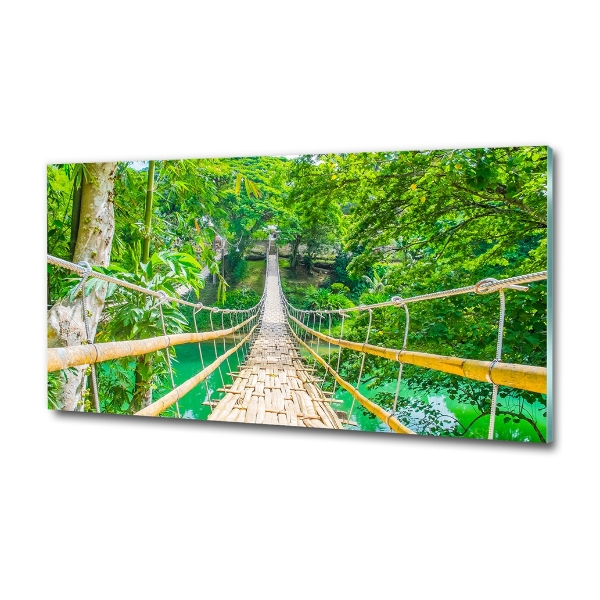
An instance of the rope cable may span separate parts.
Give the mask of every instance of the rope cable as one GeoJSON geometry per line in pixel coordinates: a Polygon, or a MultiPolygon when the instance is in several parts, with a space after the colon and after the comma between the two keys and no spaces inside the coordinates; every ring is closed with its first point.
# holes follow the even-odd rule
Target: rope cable
{"type": "MultiPolygon", "coordinates": [[[[372,323],[373,309],[365,307],[362,309],[367,309],[369,312],[369,322],[366,337],[363,346],[367,344],[369,340],[371,329],[372,323]]],[[[366,354],[365,352],[362,352],[362,356],[360,368],[357,383],[355,387],[358,391],[362,377],[366,354]]],[[[347,424],[347,428],[349,428],[352,414],[356,399],[357,398],[353,397],[353,401],[351,407],[348,417],[347,424]]]]}
{"type": "MultiPolygon", "coordinates": [[[[409,312],[408,306],[406,304],[402,304],[402,300],[399,296],[392,299],[395,300],[398,306],[403,306],[405,310],[405,330],[403,342],[402,347],[399,353],[406,350],[408,337],[410,317],[409,312]]],[[[397,409],[397,402],[399,394],[401,382],[403,367],[403,362],[399,361],[399,368],[398,375],[395,392],[394,399],[392,414],[395,414],[397,409]]]]}
{"type": "MultiPolygon", "coordinates": [[[[399,357],[407,346],[410,318],[407,304],[470,293],[481,294],[499,293],[500,309],[495,360],[490,363],[486,379],[493,385],[491,403],[488,439],[494,439],[495,421],[499,385],[492,380],[492,372],[497,363],[501,362],[506,303],[504,290],[509,289],[524,291],[528,289],[524,284],[547,279],[547,270],[498,280],[491,278],[484,279],[473,285],[430,293],[403,299],[396,296],[387,302],[333,310],[309,310],[296,308],[286,299],[278,276],[279,293],[287,316],[287,326],[312,345],[316,337],[316,353],[319,357],[320,344],[324,315],[328,318],[328,364],[331,369],[331,345],[336,343],[331,339],[332,315],[337,312],[341,317],[341,323],[339,340],[343,342],[344,327],[348,312],[369,310],[369,321],[362,351],[357,348],[362,354],[356,387],[358,391],[363,376],[366,357],[365,347],[369,341],[372,327],[373,309],[382,307],[403,306],[406,314],[405,332],[402,347],[396,354],[399,365],[392,414],[396,412],[401,384],[403,364],[399,357]],[[311,313],[313,318],[312,330],[310,326],[311,313]],[[290,315],[297,321],[290,322],[290,315]]],[[[75,272],[82,278],[71,294],[75,297],[80,293],[86,340],[87,344],[93,344],[86,302],[85,287],[89,278],[94,278],[142,293],[158,299],[158,306],[163,334],[167,338],[162,304],[167,301],[193,307],[194,328],[198,332],[196,313],[202,310],[209,310],[211,331],[215,332],[212,312],[221,312],[221,326],[225,331],[224,312],[228,312],[238,365],[244,361],[258,334],[258,326],[262,320],[266,297],[266,286],[260,301],[250,309],[224,309],[205,307],[200,303],[196,304],[139,286],[93,270],[88,263],[75,264],[47,254],[47,263],[75,272]],[[250,322],[240,330],[240,337],[249,329],[245,344],[238,348],[236,331],[241,317],[244,321],[247,314],[258,321],[252,330],[250,322]]],[[[95,365],[90,363],[90,379],[96,412],[100,412],[95,365]]],[[[173,390],[175,385],[169,347],[164,348],[173,390]]],[[[356,399],[354,397],[346,425],[349,427],[356,399]]],[[[341,364],[342,348],[339,348],[337,360],[337,372],[341,364]]],[[[205,367],[201,345],[199,342],[200,363],[205,367]]],[[[207,381],[205,381],[209,406],[211,393],[207,381]]],[[[214,337],[215,361],[218,356],[217,343],[214,337]]],[[[220,382],[225,386],[222,372],[219,367],[220,382]]],[[[228,345],[223,334],[223,346],[225,353],[228,345]]],[[[316,371],[317,359],[313,355],[313,367],[316,371]]],[[[333,394],[338,383],[334,376],[333,394]]],[[[231,365],[227,354],[226,359],[231,374],[231,365]]],[[[326,380],[329,372],[326,368],[323,384],[326,380]]],[[[176,402],[177,417],[181,417],[178,406],[176,402]]],[[[270,265],[267,259],[267,276],[270,265]]]]}
{"type": "MultiPolygon", "coordinates": [[[[214,331],[214,326],[212,316],[213,312],[218,312],[218,309],[213,309],[209,314],[210,325],[211,327],[211,331],[214,331]]],[[[218,352],[217,348],[216,339],[213,339],[213,343],[215,354],[215,360],[216,360],[218,356],[218,352]]],[[[220,366],[218,370],[220,377],[223,389],[225,385],[222,373],[220,366]]]]}
{"type": "MultiPolygon", "coordinates": [[[[208,383],[208,376],[204,381],[206,389],[206,400],[209,407],[210,413],[212,413],[211,396],[211,392],[208,383]]],[[[198,346],[200,359],[200,363],[203,371],[205,369],[205,365],[203,357],[201,342],[198,342],[198,346]]],[[[194,325],[196,333],[198,333],[198,328],[197,324],[196,313],[203,307],[201,305],[195,309],[194,308],[193,315],[194,325]]]]}
{"type": "MultiPolygon", "coordinates": [[[[85,285],[90,273],[93,271],[89,263],[82,261],[80,264],[86,268],[82,278],[74,293],[75,298],[80,291],[81,295],[82,316],[84,324],[86,339],[86,344],[93,344],[94,340],[91,334],[91,329],[89,323],[88,314],[86,303],[85,285]]],[[[100,413],[99,397],[98,390],[95,364],[90,364],[88,368],[90,369],[90,378],[94,405],[96,413],[100,413]]]]}
{"type": "MultiPolygon", "coordinates": [[[[340,308],[339,313],[342,320],[340,334],[340,340],[342,339],[345,320],[346,315],[340,308]]],[[[341,346],[338,350],[338,356],[336,372],[339,373],[342,350],[341,346]]],[[[333,393],[334,395],[337,387],[337,381],[334,377],[334,383],[333,393]]]]}
{"type": "MultiPolygon", "coordinates": [[[[164,337],[167,337],[162,306],[167,297],[166,293],[158,292],[162,295],[162,300],[158,304],[158,306],[160,317],[163,334],[164,337]]],[[[165,351],[166,357],[173,391],[176,388],[175,384],[171,361],[170,356],[170,347],[166,346],[165,351]]],[[[178,402],[177,400],[175,403],[176,408],[177,418],[181,418],[178,402]]]]}
{"type": "MultiPolygon", "coordinates": [[[[329,314],[328,317],[329,322],[328,325],[328,336],[331,337],[331,331],[332,323],[331,314],[329,314]]],[[[331,343],[329,340],[328,345],[328,363],[330,366],[331,360],[331,343]]],[[[326,382],[329,372],[326,368],[323,381],[323,385],[326,382]]]]}
{"type": "Polygon", "coordinates": [[[496,357],[492,362],[488,371],[487,378],[489,382],[493,384],[490,412],[490,420],[488,434],[488,439],[493,439],[495,431],[495,420],[497,403],[498,385],[493,382],[491,375],[492,370],[497,363],[501,361],[504,325],[505,313],[505,300],[504,289],[499,290],[500,309],[496,350],[496,357]]]}
{"type": "MultiPolygon", "coordinates": [[[[221,311],[221,325],[223,330],[225,329],[224,320],[224,311],[221,311]]],[[[231,365],[229,359],[229,355],[226,360],[227,364],[228,372],[232,372],[231,365]]],[[[227,338],[223,337],[223,348],[225,354],[227,352],[226,339],[227,338]]]]}

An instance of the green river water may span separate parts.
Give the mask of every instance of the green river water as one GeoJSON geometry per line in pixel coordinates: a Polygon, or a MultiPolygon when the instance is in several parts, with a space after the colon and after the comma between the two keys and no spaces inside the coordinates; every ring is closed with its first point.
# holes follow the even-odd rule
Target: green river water
{"type": "MultiPolygon", "coordinates": [[[[238,366],[238,359],[235,353],[226,361],[204,382],[197,386],[179,401],[180,414],[182,418],[206,420],[210,412],[210,407],[202,404],[207,398],[207,385],[212,399],[219,399],[224,395],[216,391],[223,383],[228,384],[232,382],[232,378],[226,373],[236,371],[238,366]]],[[[175,373],[175,384],[179,385],[196,374],[201,369],[198,344],[177,346],[177,360],[173,362],[175,373]]],[[[504,423],[502,416],[496,418],[495,439],[538,442],[539,438],[529,423],[524,421],[504,423]]],[[[429,403],[434,405],[443,413],[454,415],[463,424],[468,424],[479,414],[477,410],[469,405],[443,395],[428,397],[429,403]]],[[[368,417],[356,402],[351,420],[356,422],[358,426],[349,428],[365,431],[391,432],[389,428],[378,419],[368,417]]],[[[486,438],[489,424],[489,417],[484,417],[475,423],[469,432],[468,437],[475,438],[486,438]]],[[[546,407],[537,402],[529,407],[542,434],[546,435],[546,418],[542,416],[546,407]]],[[[352,398],[349,393],[338,387],[334,397],[342,402],[332,406],[337,410],[349,411],[352,403],[352,398]]],[[[215,348],[212,342],[201,343],[204,365],[210,365],[215,359],[215,348]]],[[[394,380],[379,390],[369,390],[363,386],[359,387],[362,394],[370,398],[378,391],[394,392],[396,384],[394,380]]],[[[222,355],[224,351],[223,341],[217,341],[217,355],[222,355]]],[[[410,391],[403,383],[402,395],[410,395],[410,391]]],[[[232,348],[231,343],[226,342],[225,349],[232,348]]],[[[158,397],[168,390],[160,390],[158,397]]]]}

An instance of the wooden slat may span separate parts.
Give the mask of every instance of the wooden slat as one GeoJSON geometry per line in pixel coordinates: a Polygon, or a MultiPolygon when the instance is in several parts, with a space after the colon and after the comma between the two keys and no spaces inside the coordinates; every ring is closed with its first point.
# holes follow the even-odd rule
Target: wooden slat
{"type": "Polygon", "coordinates": [[[308,350],[310,354],[331,373],[338,383],[352,395],[360,404],[385,423],[395,432],[405,434],[414,434],[414,432],[398,421],[396,417],[368,399],[364,396],[350,384],[340,377],[337,372],[331,367],[294,333],[292,332],[298,342],[308,350]]]}
{"type": "MultiPolygon", "coordinates": [[[[156,416],[173,404],[203,381],[223,363],[227,357],[236,351],[250,336],[252,332],[256,327],[255,325],[249,334],[238,345],[234,347],[217,359],[210,365],[188,380],[167,394],[162,398],[151,404],[147,407],[135,413],[136,416],[156,416]]],[[[211,416],[215,414],[216,411],[211,414],[211,416]]]]}
{"type": "Polygon", "coordinates": [[[324,398],[312,374],[314,370],[305,368],[299,357],[294,340],[290,334],[286,316],[280,298],[277,265],[270,262],[267,278],[265,303],[260,327],[244,366],[228,391],[237,393],[245,397],[241,405],[224,399],[207,419],[212,420],[240,420],[240,413],[246,407],[245,422],[291,426],[342,429],[341,421],[325,404],[328,400],[324,398]],[[309,420],[308,426],[303,420],[309,420]]]}

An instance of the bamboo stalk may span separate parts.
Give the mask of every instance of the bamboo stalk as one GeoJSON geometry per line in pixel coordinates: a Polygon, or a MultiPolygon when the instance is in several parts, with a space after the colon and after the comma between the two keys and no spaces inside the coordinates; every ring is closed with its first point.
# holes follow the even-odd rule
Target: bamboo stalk
{"type": "Polygon", "coordinates": [[[136,416],[156,416],[180,399],[197,385],[203,381],[225,361],[227,357],[233,353],[246,341],[257,326],[255,325],[247,336],[236,346],[232,348],[217,359],[213,363],[185,382],[167,394],[162,398],[151,404],[147,407],[135,413],[136,416]]]}
{"type": "Polygon", "coordinates": [[[545,394],[547,390],[547,369],[543,367],[531,366],[498,362],[492,366],[492,361],[482,361],[404,350],[392,349],[334,338],[307,327],[290,314],[289,318],[313,335],[325,341],[340,347],[409,364],[456,375],[478,381],[487,382],[488,373],[494,384],[545,394]]]}
{"type": "Polygon", "coordinates": [[[71,227],[70,243],[69,250],[71,262],[73,259],[78,235],[80,222],[81,202],[84,177],[85,172],[85,168],[82,164],[80,167],[81,171],[78,186],[77,183],[77,175],[74,179],[73,198],[72,208],[71,227]]]}
{"type": "Polygon", "coordinates": [[[48,362],[48,373],[71,367],[99,363],[108,360],[145,354],[169,347],[188,343],[192,343],[222,338],[239,329],[256,317],[251,317],[233,328],[208,332],[179,334],[149,338],[142,340],[133,340],[117,342],[111,342],[54,348],[49,348],[47,352],[48,362]]]}
{"type": "Polygon", "coordinates": [[[142,263],[147,264],[149,260],[150,250],[151,225],[152,219],[152,209],[153,199],[154,183],[155,161],[149,161],[149,166],[147,184],[145,212],[145,228],[143,241],[142,258],[142,263]]]}
{"type": "Polygon", "coordinates": [[[226,394],[224,398],[218,401],[214,411],[209,415],[207,421],[212,419],[227,413],[233,406],[237,402],[238,396],[234,394],[226,394]]]}

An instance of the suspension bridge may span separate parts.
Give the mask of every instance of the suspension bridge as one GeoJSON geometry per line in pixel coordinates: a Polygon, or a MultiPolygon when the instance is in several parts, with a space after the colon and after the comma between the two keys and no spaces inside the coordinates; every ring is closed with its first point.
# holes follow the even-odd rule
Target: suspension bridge
{"type": "Polygon", "coordinates": [[[91,390],[95,411],[101,412],[95,366],[101,362],[160,351],[165,351],[172,390],[135,413],[139,416],[158,416],[174,405],[180,417],[178,400],[203,382],[206,388],[206,403],[210,408],[209,420],[332,429],[350,428],[353,424],[351,418],[357,402],[397,433],[411,434],[415,433],[397,418],[397,408],[403,365],[409,364],[491,384],[491,405],[488,438],[493,439],[499,386],[546,394],[547,368],[502,362],[502,342],[507,288],[527,292],[526,284],[547,279],[546,271],[499,280],[487,279],[470,286],[407,298],[394,297],[388,302],[337,310],[301,310],[291,305],[283,293],[280,283],[277,248],[269,243],[264,293],[256,306],[244,310],[222,309],[191,302],[132,284],[94,270],[86,263],[76,264],[48,255],[48,263],[78,274],[82,278],[72,295],[80,298],[83,343],[48,348],[48,372],[75,368],[84,369],[85,385],[91,390]],[[475,360],[410,351],[407,347],[410,318],[409,305],[463,294],[493,294],[499,295],[499,316],[496,355],[489,360],[475,360]],[[164,335],[146,339],[95,343],[89,327],[85,288],[88,278],[96,278],[152,297],[157,305],[164,335]],[[360,389],[367,354],[398,363],[398,373],[392,410],[387,410],[365,396],[360,389]],[[393,307],[406,313],[402,348],[386,348],[369,343],[374,310],[393,307]],[[169,347],[198,342],[199,356],[198,373],[180,385],[175,385],[169,347]],[[161,306],[166,302],[173,302],[193,308],[194,333],[167,334],[161,306]],[[368,324],[364,342],[344,340],[344,323],[356,311],[368,313],[368,324]],[[340,374],[341,349],[356,352],[361,357],[357,383],[346,381],[340,374]],[[338,385],[352,396],[352,405],[348,414],[336,409],[335,392],[338,385]],[[213,341],[216,359],[207,366],[203,357],[202,342],[213,341]],[[201,311],[209,311],[210,331],[198,331],[196,316],[201,311]],[[222,385],[213,399],[207,378],[218,369],[222,385]],[[331,335],[333,318],[341,322],[339,337],[331,335]],[[225,363],[231,383],[226,384],[220,367],[225,363]],[[235,353],[239,367],[233,371],[229,360],[235,353]],[[216,340],[224,341],[220,356],[216,340]],[[233,341],[233,346],[227,350],[225,339],[233,341]],[[220,329],[215,329],[214,320],[221,323],[220,329]],[[332,389],[324,390],[326,380],[332,389]],[[323,320],[329,327],[323,332],[323,320]]]}

